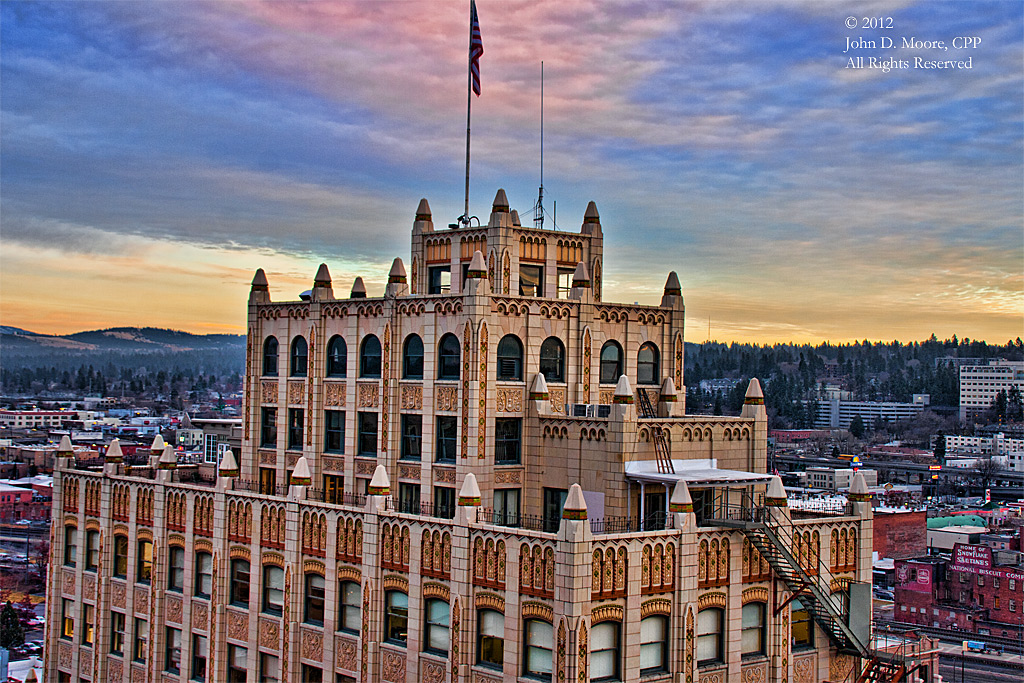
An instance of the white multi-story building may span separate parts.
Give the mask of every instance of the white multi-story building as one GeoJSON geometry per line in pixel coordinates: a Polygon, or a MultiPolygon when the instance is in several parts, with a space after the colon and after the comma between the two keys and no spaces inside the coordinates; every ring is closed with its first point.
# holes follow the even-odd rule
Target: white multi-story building
{"type": "Polygon", "coordinates": [[[960,386],[960,419],[964,420],[990,409],[1000,391],[1008,392],[1014,387],[1024,391],[1024,361],[1012,361],[998,359],[989,361],[987,365],[979,365],[961,366],[959,370],[960,386]]]}
{"type": "Polygon", "coordinates": [[[818,402],[818,410],[815,422],[815,428],[848,429],[854,418],[859,416],[865,425],[870,428],[877,418],[891,424],[899,420],[914,418],[922,412],[929,403],[929,395],[915,395],[913,403],[893,402],[852,401],[835,398],[818,402]]]}
{"type": "MultiPolygon", "coordinates": [[[[998,433],[993,436],[969,436],[945,435],[945,441],[947,458],[962,455],[983,455],[1005,459],[1006,466],[1010,471],[1019,472],[1024,471],[1024,439],[1016,438],[1008,438],[1002,433],[998,433]]],[[[933,443],[937,437],[933,437],[933,443]]]]}

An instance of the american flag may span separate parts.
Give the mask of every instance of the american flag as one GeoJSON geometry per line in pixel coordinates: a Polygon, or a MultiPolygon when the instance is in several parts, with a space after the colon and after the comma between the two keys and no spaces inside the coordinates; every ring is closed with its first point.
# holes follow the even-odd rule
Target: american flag
{"type": "Polygon", "coordinates": [[[479,97],[481,93],[480,74],[479,60],[484,52],[475,1],[471,0],[471,29],[470,52],[470,66],[472,82],[472,90],[479,97]]]}

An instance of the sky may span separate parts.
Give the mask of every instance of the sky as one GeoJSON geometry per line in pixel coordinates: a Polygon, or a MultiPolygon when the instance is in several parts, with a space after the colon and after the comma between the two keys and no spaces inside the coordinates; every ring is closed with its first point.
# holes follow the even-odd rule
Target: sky
{"type": "MultiPolygon", "coordinates": [[[[668,271],[677,271],[684,291],[688,341],[803,342],[966,337],[1000,343],[1024,334],[1024,9],[1020,0],[743,1],[479,0],[482,94],[473,99],[470,213],[486,219],[499,186],[527,223],[540,183],[540,72],[544,61],[544,202],[560,229],[578,232],[588,200],[597,201],[604,233],[605,300],[657,305],[668,271]]],[[[248,285],[257,267],[266,270],[274,300],[297,300],[324,261],[340,297],[362,275],[372,296],[381,296],[392,259],[409,257],[409,234],[420,197],[430,201],[436,226],[454,222],[463,209],[469,1],[427,0],[304,2],[94,0],[70,2],[6,0],[0,4],[0,324],[54,335],[117,326],[156,326],[202,333],[244,333],[248,285]]]]}

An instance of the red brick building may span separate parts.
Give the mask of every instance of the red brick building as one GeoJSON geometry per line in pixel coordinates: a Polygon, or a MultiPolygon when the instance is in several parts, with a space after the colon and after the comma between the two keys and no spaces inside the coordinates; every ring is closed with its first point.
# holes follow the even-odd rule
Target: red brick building
{"type": "Polygon", "coordinates": [[[877,508],[874,511],[873,537],[874,543],[873,548],[879,558],[906,559],[916,557],[926,553],[927,543],[927,514],[925,510],[877,508]]]}
{"type": "Polygon", "coordinates": [[[991,548],[983,545],[956,544],[951,557],[926,557],[896,561],[895,608],[894,617],[897,621],[929,626],[958,629],[983,635],[1017,637],[1024,621],[1024,569],[1017,553],[996,554],[1017,561],[1012,564],[998,563],[991,548]]]}

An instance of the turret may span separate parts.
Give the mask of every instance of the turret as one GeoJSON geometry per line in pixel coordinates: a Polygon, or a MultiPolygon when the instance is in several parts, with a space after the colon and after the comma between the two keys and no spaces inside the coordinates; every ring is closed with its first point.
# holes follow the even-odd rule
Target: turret
{"type": "Polygon", "coordinates": [[[529,395],[529,399],[533,406],[533,411],[538,415],[545,415],[550,414],[550,410],[549,393],[545,377],[542,373],[536,373],[529,395]]]}
{"type": "Polygon", "coordinates": [[[327,265],[323,263],[321,263],[315,276],[313,288],[311,292],[311,297],[312,301],[317,301],[330,300],[334,298],[333,293],[331,277],[327,265]]]}
{"type": "Polygon", "coordinates": [[[749,382],[741,412],[741,417],[752,418],[756,420],[767,420],[766,411],[764,404],[764,396],[759,382],[757,378],[752,378],[749,382]]]}
{"type": "Polygon", "coordinates": [[[576,542],[590,540],[591,532],[588,520],[588,508],[579,483],[573,483],[569,489],[562,513],[562,519],[558,533],[558,537],[560,541],[576,542]]]}
{"type": "Polygon", "coordinates": [[[626,375],[621,375],[615,389],[612,400],[611,417],[616,420],[624,420],[633,417],[633,410],[634,397],[631,385],[626,375]]]}
{"type": "Polygon", "coordinates": [[[255,274],[252,280],[249,297],[249,304],[262,304],[270,302],[269,287],[267,279],[264,270],[261,268],[256,270],[255,274]]]}
{"type": "Polygon", "coordinates": [[[587,206],[584,216],[581,232],[596,237],[602,237],[602,231],[599,213],[595,201],[590,201],[587,206]]]}
{"type": "Polygon", "coordinates": [[[492,209],[489,220],[488,227],[511,227],[513,223],[510,213],[509,203],[504,189],[498,189],[492,205],[492,209]]]}
{"type": "Polygon", "coordinates": [[[365,286],[361,277],[357,276],[354,281],[352,287],[350,294],[350,299],[365,299],[367,295],[365,286]]]}
{"type": "Polygon", "coordinates": [[[663,381],[660,389],[658,411],[659,417],[674,417],[680,415],[682,412],[673,378],[670,374],[663,381]]]}
{"type": "Polygon", "coordinates": [[[459,492],[455,521],[456,525],[476,522],[478,513],[481,503],[481,492],[474,474],[470,472],[466,474],[463,484],[459,492]]]}
{"type": "Polygon", "coordinates": [[[487,269],[483,254],[480,250],[476,250],[473,255],[471,262],[467,271],[464,293],[469,296],[490,294],[490,287],[487,275],[487,269]]]}
{"type": "Polygon", "coordinates": [[[675,524],[674,528],[680,529],[684,529],[692,525],[695,520],[692,499],[687,486],[684,480],[680,479],[676,483],[673,489],[669,504],[669,512],[675,515],[675,524]]]}
{"type": "Polygon", "coordinates": [[[416,213],[413,228],[413,235],[433,232],[432,213],[428,202],[426,198],[422,198],[419,203],[416,213]]]}
{"type": "Polygon", "coordinates": [[[593,301],[590,276],[585,263],[579,261],[573,275],[569,299],[578,300],[582,303],[592,303],[593,301]]]}

